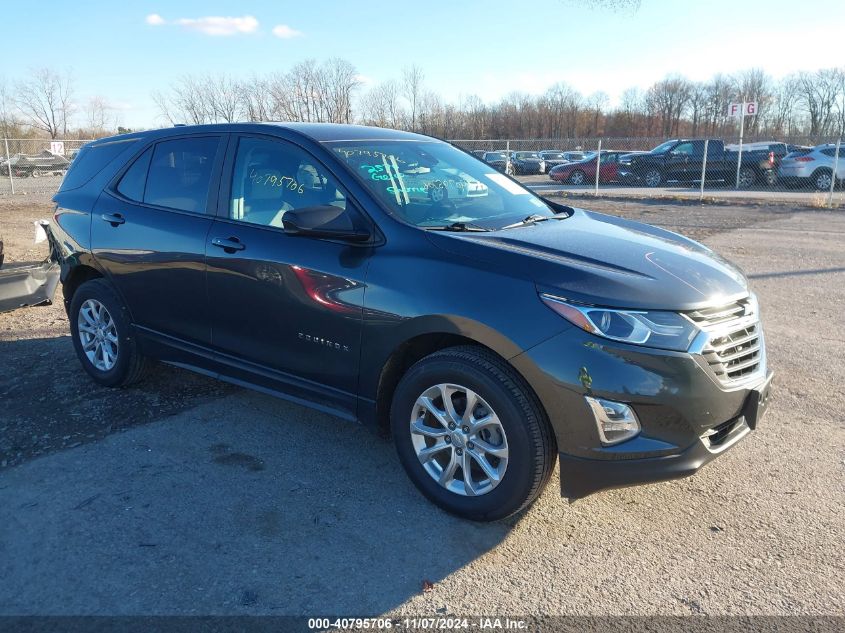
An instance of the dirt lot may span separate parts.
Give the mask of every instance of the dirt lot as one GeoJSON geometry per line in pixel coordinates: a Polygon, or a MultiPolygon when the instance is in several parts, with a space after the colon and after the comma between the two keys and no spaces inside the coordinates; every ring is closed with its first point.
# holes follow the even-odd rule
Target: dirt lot
{"type": "MultiPolygon", "coordinates": [[[[841,213],[758,207],[591,201],[583,206],[657,224],[700,239],[745,269],[760,297],[771,366],[777,371],[772,407],[756,432],[691,479],[602,493],[569,505],[559,497],[557,473],[538,502],[522,516],[489,526],[472,524],[449,517],[425,501],[405,478],[391,445],[350,424],[266,396],[233,389],[179,370],[165,368],[137,387],[117,392],[94,387],[76,365],[61,305],[38,307],[0,315],[0,460],[0,504],[7,516],[0,524],[0,552],[6,562],[0,590],[0,614],[486,614],[844,614],[845,470],[845,340],[840,323],[845,312],[845,215],[841,213]]],[[[0,201],[0,226],[12,259],[37,259],[31,222],[50,213],[49,205],[0,201]]]]}

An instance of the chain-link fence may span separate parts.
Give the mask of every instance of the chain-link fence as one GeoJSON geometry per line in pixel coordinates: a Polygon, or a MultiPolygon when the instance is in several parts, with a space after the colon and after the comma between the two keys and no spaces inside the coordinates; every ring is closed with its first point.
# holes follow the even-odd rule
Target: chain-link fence
{"type": "Polygon", "coordinates": [[[89,140],[25,139],[3,139],[0,143],[0,195],[16,193],[26,194],[33,193],[53,194],[58,188],[64,175],[77,152],[89,140]]]}
{"type": "Polygon", "coordinates": [[[696,199],[705,202],[721,200],[750,200],[765,203],[798,204],[822,208],[845,208],[845,147],[840,148],[840,136],[793,136],[782,139],[737,138],[715,139],[671,140],[655,137],[621,138],[456,140],[452,142],[495,166],[506,170],[538,192],[560,191],[576,194],[647,198],[696,199]]]}

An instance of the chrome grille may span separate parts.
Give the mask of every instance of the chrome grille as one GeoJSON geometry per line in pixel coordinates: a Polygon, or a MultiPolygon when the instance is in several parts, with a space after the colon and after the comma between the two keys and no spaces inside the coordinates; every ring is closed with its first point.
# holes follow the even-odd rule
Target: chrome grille
{"type": "Polygon", "coordinates": [[[748,297],[741,300],[688,312],[685,315],[700,328],[709,334],[709,340],[701,353],[718,379],[727,384],[741,381],[755,375],[762,368],[764,353],[759,316],[756,301],[748,297]]]}

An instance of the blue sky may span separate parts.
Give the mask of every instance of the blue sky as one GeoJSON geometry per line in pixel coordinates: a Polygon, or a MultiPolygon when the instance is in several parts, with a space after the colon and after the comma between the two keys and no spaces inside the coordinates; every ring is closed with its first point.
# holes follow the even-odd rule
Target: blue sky
{"type": "Polygon", "coordinates": [[[4,6],[4,63],[0,75],[10,82],[25,77],[27,67],[49,66],[57,70],[72,69],[79,103],[99,94],[119,108],[121,122],[129,127],[161,124],[150,95],[182,75],[221,72],[243,78],[285,69],[306,58],[342,57],[354,63],[366,83],[400,77],[403,66],[416,63],[425,72],[426,86],[452,101],[473,93],[490,102],[514,90],[538,94],[557,81],[564,81],[586,94],[602,89],[614,101],[627,86],[645,87],[673,71],[705,80],[715,73],[761,67],[776,77],[804,69],[845,65],[842,30],[845,19],[845,2],[837,0],[743,2],[736,0],[643,0],[638,12],[592,9],[575,0],[428,0],[424,2],[356,2],[340,0],[288,1],[210,0],[109,2],[100,0],[54,1],[36,11],[23,1],[4,6]],[[239,20],[208,21],[209,15],[239,20]]]}

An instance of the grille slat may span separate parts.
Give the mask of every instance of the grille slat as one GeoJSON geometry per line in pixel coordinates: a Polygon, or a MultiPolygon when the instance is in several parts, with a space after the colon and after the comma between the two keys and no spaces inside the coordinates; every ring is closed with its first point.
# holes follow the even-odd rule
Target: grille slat
{"type": "Polygon", "coordinates": [[[702,352],[711,369],[720,381],[729,384],[743,380],[756,373],[762,362],[762,341],[756,304],[749,297],[738,301],[688,312],[687,316],[703,330],[710,333],[710,341],[702,352]]]}

